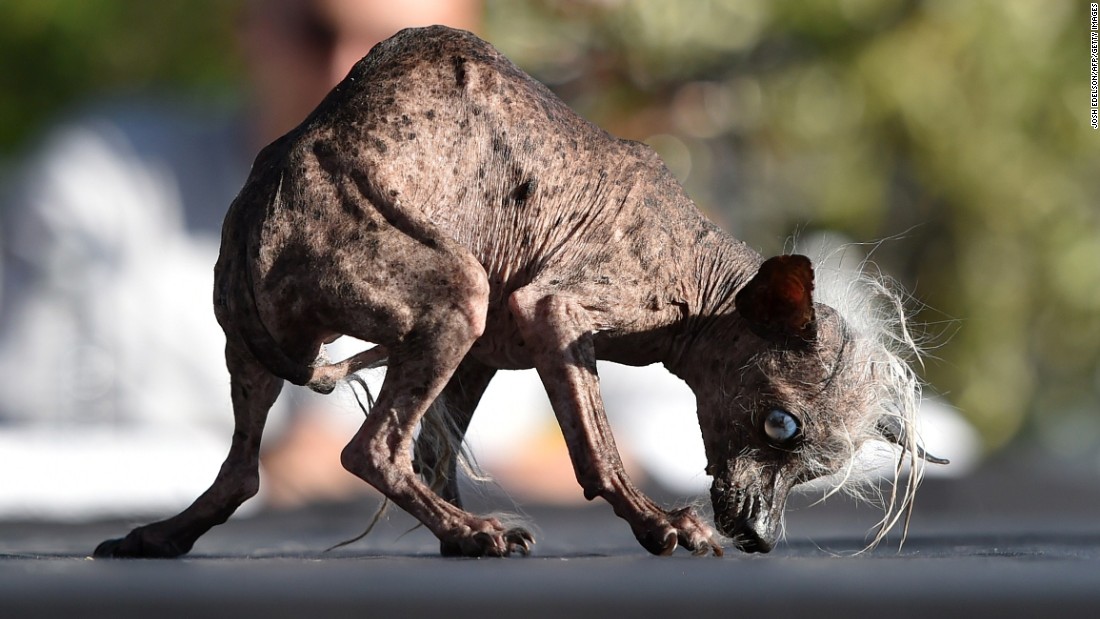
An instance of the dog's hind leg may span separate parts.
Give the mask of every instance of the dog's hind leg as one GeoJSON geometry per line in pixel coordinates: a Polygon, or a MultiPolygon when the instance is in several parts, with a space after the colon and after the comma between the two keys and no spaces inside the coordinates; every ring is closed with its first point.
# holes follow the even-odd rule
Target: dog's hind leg
{"type": "Polygon", "coordinates": [[[187,554],[198,538],[211,528],[226,521],[243,502],[256,494],[259,486],[259,452],[261,437],[269,410],[281,390],[283,382],[258,363],[250,353],[231,341],[226,348],[226,359],[231,377],[231,391],[235,420],[235,427],[229,453],[211,487],[182,512],[174,517],[134,529],[126,537],[103,542],[93,551],[96,558],[121,557],[167,558],[187,554]]]}

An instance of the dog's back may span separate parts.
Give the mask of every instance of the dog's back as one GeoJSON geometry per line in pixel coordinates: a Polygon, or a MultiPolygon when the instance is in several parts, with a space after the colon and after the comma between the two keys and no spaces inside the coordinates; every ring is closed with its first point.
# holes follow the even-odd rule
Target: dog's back
{"type": "MultiPolygon", "coordinates": [[[[372,231],[391,226],[412,237],[456,244],[469,251],[486,272],[490,288],[487,329],[473,351],[497,367],[530,367],[530,362],[514,344],[518,340],[506,306],[509,294],[540,277],[571,281],[595,291],[589,301],[608,315],[608,332],[644,330],[675,319],[663,296],[689,278],[684,264],[668,254],[713,236],[728,245],[730,238],[703,218],[653,151],[640,143],[617,139],[574,113],[549,91],[476,36],[445,28],[408,29],[374,48],[300,127],[259,156],[253,178],[227,216],[226,235],[251,237],[255,253],[250,270],[255,281],[279,299],[310,300],[313,321],[334,332],[345,332],[325,318],[341,309],[325,305],[330,299],[339,302],[340,290],[322,286],[383,269],[411,268],[401,256],[372,250],[372,231]],[[342,272],[299,282],[284,282],[280,265],[293,264],[319,276],[325,270],[342,272]]],[[[295,304],[277,301],[284,313],[295,304]]],[[[609,344],[608,357],[618,354],[609,344]]]]}

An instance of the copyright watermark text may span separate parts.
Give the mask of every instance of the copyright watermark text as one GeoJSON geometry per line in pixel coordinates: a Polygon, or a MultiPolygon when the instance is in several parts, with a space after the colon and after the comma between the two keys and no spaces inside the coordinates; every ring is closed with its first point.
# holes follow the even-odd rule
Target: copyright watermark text
{"type": "Polygon", "coordinates": [[[1100,127],[1100,106],[1098,106],[1100,95],[1100,60],[1098,56],[1100,52],[1100,3],[1092,2],[1090,6],[1090,124],[1093,129],[1100,127]]]}

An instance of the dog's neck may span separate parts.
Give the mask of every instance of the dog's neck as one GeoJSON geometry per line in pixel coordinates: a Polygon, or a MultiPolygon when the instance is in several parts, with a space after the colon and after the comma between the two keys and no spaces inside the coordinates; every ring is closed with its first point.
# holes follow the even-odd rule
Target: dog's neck
{"type": "Polygon", "coordinates": [[[688,247],[681,263],[687,272],[682,282],[683,304],[681,308],[682,318],[673,330],[673,341],[664,363],[669,370],[686,380],[697,364],[711,364],[721,357],[731,359],[749,351],[750,346],[738,345],[745,338],[754,338],[744,320],[736,311],[735,295],[756,273],[763,258],[749,246],[714,226],[699,242],[688,247]]]}

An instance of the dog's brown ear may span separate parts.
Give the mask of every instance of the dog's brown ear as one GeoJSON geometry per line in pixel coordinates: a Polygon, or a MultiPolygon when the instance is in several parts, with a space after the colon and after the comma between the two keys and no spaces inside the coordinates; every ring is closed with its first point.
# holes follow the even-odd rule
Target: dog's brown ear
{"type": "Polygon", "coordinates": [[[816,338],[815,315],[812,294],[814,283],[813,270],[809,259],[800,255],[784,255],[768,259],[762,264],[757,273],[738,293],[735,299],[737,310],[747,321],[750,327],[757,335],[785,344],[801,342],[808,343],[816,338]]]}

